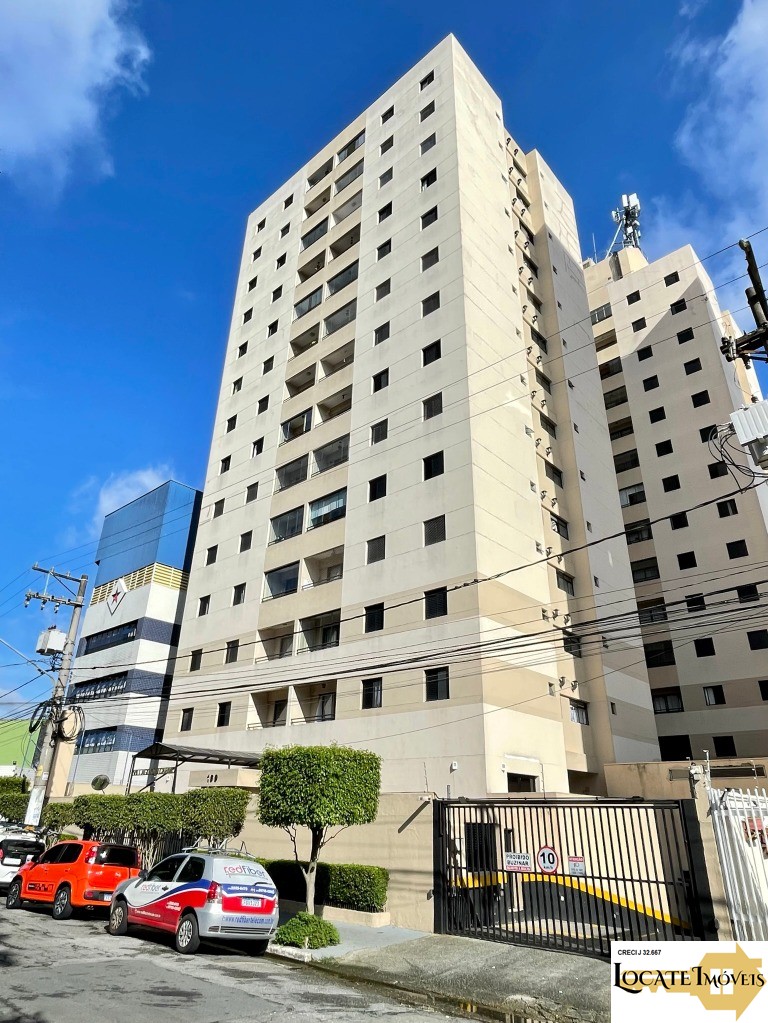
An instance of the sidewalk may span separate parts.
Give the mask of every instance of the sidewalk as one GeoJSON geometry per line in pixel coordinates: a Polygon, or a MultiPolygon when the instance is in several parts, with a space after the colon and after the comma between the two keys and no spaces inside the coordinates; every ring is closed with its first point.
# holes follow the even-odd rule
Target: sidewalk
{"type": "Polygon", "coordinates": [[[302,961],[345,978],[384,985],[440,1003],[441,1007],[507,1014],[516,1013],[542,1023],[607,1023],[610,1016],[610,970],[609,963],[570,954],[451,936],[428,934],[394,927],[370,928],[337,924],[342,944],[325,949],[309,951],[270,946],[270,954],[302,961]]]}

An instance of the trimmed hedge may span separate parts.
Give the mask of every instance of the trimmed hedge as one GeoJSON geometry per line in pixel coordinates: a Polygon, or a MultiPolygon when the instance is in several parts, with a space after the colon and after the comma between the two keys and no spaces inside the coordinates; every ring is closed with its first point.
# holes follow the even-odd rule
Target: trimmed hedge
{"type": "MultiPolygon", "coordinates": [[[[317,866],[316,885],[316,900],[319,905],[334,905],[363,912],[379,912],[384,910],[387,901],[389,873],[385,868],[370,865],[354,864],[340,864],[319,862],[317,866]]],[[[304,902],[306,889],[302,866],[306,869],[306,865],[289,859],[271,860],[259,859],[272,878],[282,899],[304,902]]]]}
{"type": "Polygon", "coordinates": [[[0,817],[4,818],[14,823],[23,823],[26,813],[29,797],[28,795],[18,792],[0,792],[0,817]]]}
{"type": "Polygon", "coordinates": [[[340,944],[340,937],[338,931],[333,924],[311,914],[302,912],[278,928],[273,940],[276,945],[315,949],[340,944]]]}
{"type": "Polygon", "coordinates": [[[73,815],[73,804],[70,802],[49,802],[43,809],[41,817],[41,825],[49,830],[53,834],[59,835],[63,832],[65,828],[75,823],[73,815]]]}
{"type": "Polygon", "coordinates": [[[0,794],[11,793],[27,793],[27,780],[22,776],[2,776],[0,779],[0,794]]]}

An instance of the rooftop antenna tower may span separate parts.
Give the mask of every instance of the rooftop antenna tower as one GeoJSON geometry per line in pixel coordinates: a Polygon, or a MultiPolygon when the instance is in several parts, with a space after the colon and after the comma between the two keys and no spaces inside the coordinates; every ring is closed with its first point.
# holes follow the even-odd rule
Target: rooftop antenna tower
{"type": "Polygon", "coordinates": [[[617,227],[612,241],[606,253],[606,259],[613,251],[620,234],[622,235],[622,248],[634,247],[639,249],[641,233],[639,229],[639,217],[641,206],[639,199],[636,193],[622,195],[622,205],[617,209],[612,211],[612,218],[617,227]]]}

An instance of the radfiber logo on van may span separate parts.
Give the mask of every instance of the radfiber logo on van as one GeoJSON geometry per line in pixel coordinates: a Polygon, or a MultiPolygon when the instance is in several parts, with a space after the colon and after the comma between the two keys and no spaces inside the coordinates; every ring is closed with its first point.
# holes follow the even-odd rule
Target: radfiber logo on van
{"type": "Polygon", "coordinates": [[[724,942],[698,942],[694,945],[678,942],[612,942],[612,979],[611,1002],[612,1018],[627,1023],[646,1022],[652,1013],[654,1023],[677,1023],[681,1020],[690,1021],[712,1020],[712,1011],[729,1015],[716,1017],[722,1021],[741,1020],[745,1023],[765,1019],[768,1015],[768,997],[765,993],[766,979],[762,969],[764,960],[768,955],[768,942],[745,942],[735,945],[724,942]]]}
{"type": "Polygon", "coordinates": [[[247,864],[225,864],[223,867],[225,875],[232,876],[246,875],[258,877],[262,877],[262,869],[254,867],[247,864]]]}

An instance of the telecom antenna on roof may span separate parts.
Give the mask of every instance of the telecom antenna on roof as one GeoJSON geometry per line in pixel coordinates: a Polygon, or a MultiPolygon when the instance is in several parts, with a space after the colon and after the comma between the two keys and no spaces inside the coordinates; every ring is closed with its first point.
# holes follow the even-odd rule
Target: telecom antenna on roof
{"type": "Polygon", "coordinates": [[[637,193],[628,194],[623,194],[621,207],[613,211],[611,215],[617,227],[613,240],[606,253],[606,258],[612,253],[620,234],[623,236],[622,247],[626,248],[631,247],[640,248],[640,242],[639,217],[641,206],[637,193]]]}

